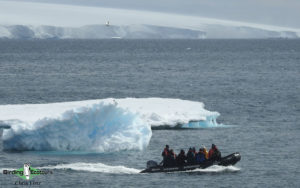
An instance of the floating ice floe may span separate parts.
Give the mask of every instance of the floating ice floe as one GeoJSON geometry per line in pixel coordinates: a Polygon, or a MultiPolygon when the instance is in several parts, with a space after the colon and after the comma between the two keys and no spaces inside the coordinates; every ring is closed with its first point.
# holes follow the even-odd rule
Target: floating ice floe
{"type": "Polygon", "coordinates": [[[101,152],[136,149],[139,150],[146,148],[152,135],[151,127],[154,128],[164,127],[173,128],[202,128],[219,126],[215,119],[219,116],[219,112],[212,112],[204,109],[204,103],[177,99],[151,98],[132,98],[116,99],[110,98],[106,99],[43,104],[2,105],[0,105],[0,124],[12,127],[3,131],[3,148],[7,150],[31,150],[78,151],[94,151],[101,152]]]}

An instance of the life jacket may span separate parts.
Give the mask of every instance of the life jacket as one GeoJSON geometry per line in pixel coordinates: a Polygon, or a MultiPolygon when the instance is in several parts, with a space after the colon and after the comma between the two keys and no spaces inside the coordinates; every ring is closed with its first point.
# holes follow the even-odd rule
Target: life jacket
{"type": "Polygon", "coordinates": [[[214,153],[214,149],[212,147],[209,151],[208,156],[210,159],[212,157],[214,153]]]}
{"type": "Polygon", "coordinates": [[[197,163],[200,163],[205,161],[206,160],[205,155],[206,154],[202,151],[201,150],[198,154],[197,152],[196,159],[197,163]]]}
{"type": "Polygon", "coordinates": [[[217,147],[210,149],[209,154],[209,159],[219,160],[221,158],[221,154],[219,150],[218,151],[217,147]]]}
{"type": "Polygon", "coordinates": [[[164,148],[164,150],[162,154],[163,157],[166,157],[167,156],[169,152],[167,148],[164,148]]]}
{"type": "Polygon", "coordinates": [[[205,147],[203,151],[205,155],[206,160],[207,159],[209,159],[208,153],[205,147]]]}
{"type": "Polygon", "coordinates": [[[199,152],[200,160],[200,162],[204,162],[206,159],[205,153],[202,151],[203,152],[199,152]]]}

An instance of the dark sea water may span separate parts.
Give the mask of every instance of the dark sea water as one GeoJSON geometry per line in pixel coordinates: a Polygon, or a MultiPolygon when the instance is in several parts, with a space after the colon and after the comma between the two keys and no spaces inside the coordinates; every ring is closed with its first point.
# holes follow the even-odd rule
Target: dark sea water
{"type": "MultiPolygon", "coordinates": [[[[222,115],[217,119],[224,124],[235,126],[190,130],[153,130],[153,135],[147,149],[143,151],[124,151],[113,153],[20,152],[4,152],[0,147],[0,169],[16,169],[22,167],[25,162],[30,162],[33,167],[40,167],[70,164],[79,168],[52,169],[53,175],[38,176],[33,180],[41,182],[42,187],[209,187],[299,187],[300,183],[300,46],[300,40],[36,40],[32,41],[8,40],[0,40],[0,105],[9,104],[42,103],[74,101],[92,99],[134,97],[142,98],[147,97],[177,98],[203,102],[208,110],[217,111],[222,115]],[[203,143],[208,147],[214,142],[224,155],[239,151],[243,157],[233,170],[229,168],[185,173],[129,174],[123,173],[122,168],[143,169],[147,160],[161,161],[160,155],[164,145],[168,144],[177,151],[181,148],[192,146],[200,147],[203,143]],[[101,172],[108,168],[102,165],[119,166],[115,171],[101,172]],[[85,166],[90,163],[95,165],[85,166]]],[[[22,179],[12,175],[4,175],[0,173],[0,187],[25,187],[13,184],[22,179]]]]}

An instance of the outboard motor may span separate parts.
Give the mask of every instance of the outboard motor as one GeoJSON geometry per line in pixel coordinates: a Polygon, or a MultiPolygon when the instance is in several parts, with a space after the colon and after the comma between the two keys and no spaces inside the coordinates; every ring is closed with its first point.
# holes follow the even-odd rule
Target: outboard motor
{"type": "Polygon", "coordinates": [[[151,160],[147,162],[147,169],[158,166],[157,162],[152,160],[151,160]]]}

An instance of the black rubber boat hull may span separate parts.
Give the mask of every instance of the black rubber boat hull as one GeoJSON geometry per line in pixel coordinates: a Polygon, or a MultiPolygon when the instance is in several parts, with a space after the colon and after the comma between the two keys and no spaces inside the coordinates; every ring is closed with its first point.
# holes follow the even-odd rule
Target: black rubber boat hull
{"type": "Polygon", "coordinates": [[[190,165],[178,166],[170,167],[156,166],[148,168],[140,172],[141,173],[147,173],[166,172],[187,171],[188,171],[196,169],[204,169],[213,165],[228,166],[234,165],[239,161],[241,160],[241,155],[237,152],[235,153],[233,153],[225,157],[224,157],[219,161],[214,161],[216,162],[210,161],[206,161],[203,163],[194,165],[190,165]]]}

